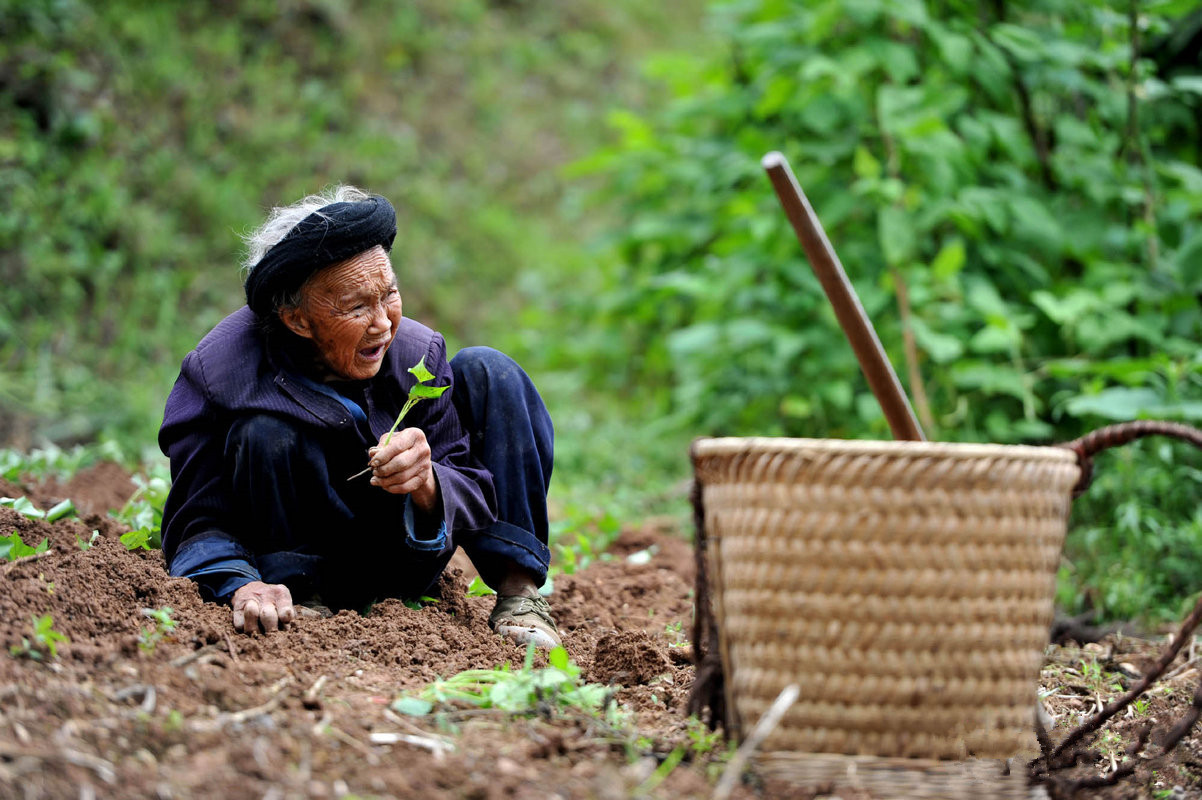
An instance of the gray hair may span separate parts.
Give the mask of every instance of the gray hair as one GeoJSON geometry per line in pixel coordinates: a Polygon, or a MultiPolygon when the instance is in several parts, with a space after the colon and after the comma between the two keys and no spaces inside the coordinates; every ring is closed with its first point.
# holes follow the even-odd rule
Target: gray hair
{"type": "Polygon", "coordinates": [[[242,265],[244,277],[249,274],[270,248],[283,239],[298,223],[325,206],[338,202],[362,202],[370,199],[370,195],[357,187],[350,185],[341,184],[317,194],[310,195],[291,205],[273,208],[267,219],[259,228],[243,237],[248,250],[242,265]]]}
{"type": "MultiPolygon", "coordinates": [[[[364,202],[372,196],[353,185],[340,184],[332,188],[328,188],[319,193],[310,195],[291,205],[272,208],[267,219],[258,229],[242,237],[247,247],[247,252],[242,265],[242,274],[245,279],[271,247],[283,239],[298,223],[327,205],[338,202],[364,202]]],[[[276,311],[300,307],[303,294],[301,287],[294,291],[281,294],[273,298],[272,306],[276,311]]],[[[276,324],[277,318],[274,314],[266,322],[270,328],[276,324]]]]}

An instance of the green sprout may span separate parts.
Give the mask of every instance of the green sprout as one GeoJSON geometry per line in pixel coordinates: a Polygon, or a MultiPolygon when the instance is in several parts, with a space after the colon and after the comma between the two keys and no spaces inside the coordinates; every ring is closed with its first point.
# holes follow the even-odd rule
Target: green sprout
{"type": "Polygon", "coordinates": [[[408,398],[393,425],[385,436],[384,445],[388,444],[392,436],[409,410],[421,400],[439,398],[450,386],[436,387],[424,385],[436,377],[424,366],[424,355],[416,365],[407,370],[416,377],[417,382],[409,391],[408,398]]]}
{"type": "Polygon", "coordinates": [[[30,547],[23,542],[18,531],[14,529],[10,536],[0,536],[0,560],[7,560],[11,561],[45,552],[48,548],[48,539],[44,538],[36,547],[30,547]]]}
{"type": "Polygon", "coordinates": [[[172,619],[173,609],[169,607],[164,607],[157,609],[144,608],[141,613],[154,623],[152,627],[145,628],[140,631],[138,644],[140,649],[146,653],[152,653],[160,642],[173,634],[177,623],[172,619]]]}
{"type": "MultiPolygon", "coordinates": [[[[424,366],[424,355],[415,366],[410,367],[407,371],[414,375],[417,381],[409,391],[408,397],[396,419],[384,438],[383,445],[387,446],[401,422],[414,405],[424,399],[435,399],[440,397],[450,386],[438,387],[424,385],[436,377],[424,366]]],[[[367,468],[351,476],[348,481],[354,479],[372,471],[370,464],[367,468]]]]}
{"type": "Polygon", "coordinates": [[[10,645],[10,654],[15,657],[23,657],[40,661],[47,655],[52,659],[57,657],[57,647],[59,642],[68,643],[70,639],[65,635],[53,629],[53,616],[48,614],[40,617],[30,616],[33,623],[33,638],[22,637],[21,645],[10,645]]]}
{"type": "Polygon", "coordinates": [[[581,683],[581,669],[570,661],[567,651],[558,646],[547,653],[547,668],[537,669],[533,667],[533,645],[527,651],[525,663],[521,670],[514,671],[507,665],[495,670],[473,669],[437,681],[429,686],[417,697],[403,696],[392,704],[393,711],[418,716],[427,714],[438,704],[463,704],[480,708],[492,708],[515,713],[532,713],[539,709],[571,708],[591,713],[599,712],[615,688],[597,684],[581,683]]]}

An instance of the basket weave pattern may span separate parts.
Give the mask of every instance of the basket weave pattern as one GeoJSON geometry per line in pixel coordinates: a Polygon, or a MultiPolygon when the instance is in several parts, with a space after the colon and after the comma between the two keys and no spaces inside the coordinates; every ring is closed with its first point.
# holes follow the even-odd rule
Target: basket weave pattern
{"type": "Polygon", "coordinates": [[[1078,468],[1070,451],[1038,447],[755,438],[699,440],[693,447],[694,468],[703,493],[715,615],[719,626],[731,727],[747,731],[788,683],[800,683],[801,696],[763,746],[763,750],[934,759],[1007,758],[1030,745],[1037,681],[1052,615],[1054,580],[1078,468]]]}

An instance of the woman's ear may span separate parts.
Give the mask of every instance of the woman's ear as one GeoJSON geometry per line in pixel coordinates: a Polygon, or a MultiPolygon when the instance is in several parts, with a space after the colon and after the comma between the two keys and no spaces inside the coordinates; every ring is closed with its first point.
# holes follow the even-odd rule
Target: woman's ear
{"type": "Polygon", "coordinates": [[[304,338],[313,338],[311,327],[306,314],[298,307],[288,307],[282,309],[278,312],[280,319],[287,328],[295,334],[304,338]]]}

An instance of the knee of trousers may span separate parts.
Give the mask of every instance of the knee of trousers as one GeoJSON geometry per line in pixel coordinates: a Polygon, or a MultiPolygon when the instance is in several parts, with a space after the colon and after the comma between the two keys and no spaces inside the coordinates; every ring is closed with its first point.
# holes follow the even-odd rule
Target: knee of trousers
{"type": "Polygon", "coordinates": [[[487,346],[472,346],[461,349],[450,362],[457,379],[473,383],[483,380],[502,378],[514,375],[526,380],[526,375],[517,362],[503,352],[487,346]]]}
{"type": "Polygon", "coordinates": [[[226,455],[237,463],[245,463],[266,469],[295,462],[304,449],[301,433],[296,426],[281,418],[266,414],[258,414],[237,419],[231,426],[226,441],[226,455]]]}

